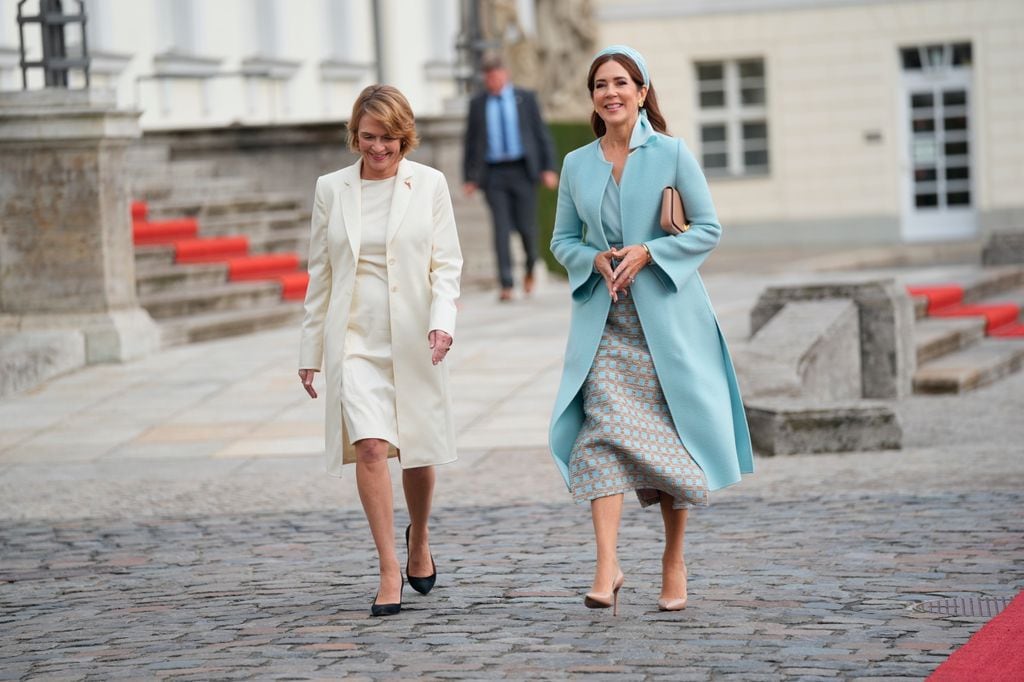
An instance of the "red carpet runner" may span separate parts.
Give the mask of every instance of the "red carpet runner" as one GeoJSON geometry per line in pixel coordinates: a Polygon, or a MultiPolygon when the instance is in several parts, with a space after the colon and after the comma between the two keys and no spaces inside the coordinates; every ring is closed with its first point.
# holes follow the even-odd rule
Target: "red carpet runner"
{"type": "Polygon", "coordinates": [[[927,678],[929,682],[1005,682],[1013,680],[1024,680],[1024,592],[1021,592],[1002,612],[988,622],[962,647],[956,651],[927,678]]]}
{"type": "Polygon", "coordinates": [[[993,337],[1024,337],[1024,324],[1019,322],[1020,306],[1012,303],[970,304],[963,304],[964,291],[960,285],[933,285],[931,286],[907,286],[908,293],[914,297],[924,297],[927,301],[927,315],[934,317],[983,317],[986,321],[985,335],[993,337]]]}

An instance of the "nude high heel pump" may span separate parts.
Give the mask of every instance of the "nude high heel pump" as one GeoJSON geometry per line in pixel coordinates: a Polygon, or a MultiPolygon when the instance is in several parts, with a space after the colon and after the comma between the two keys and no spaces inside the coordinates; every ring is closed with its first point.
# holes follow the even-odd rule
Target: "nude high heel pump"
{"type": "Polygon", "coordinates": [[[685,609],[687,603],[686,584],[688,573],[684,563],[683,568],[684,585],[683,592],[683,597],[674,599],[658,599],[658,605],[659,611],[679,611],[685,609]]]}
{"type": "Polygon", "coordinates": [[[612,591],[609,593],[588,592],[585,596],[584,603],[587,608],[595,609],[598,608],[613,608],[613,616],[617,616],[617,605],[619,592],[624,583],[624,574],[620,571],[613,585],[612,591]]]}

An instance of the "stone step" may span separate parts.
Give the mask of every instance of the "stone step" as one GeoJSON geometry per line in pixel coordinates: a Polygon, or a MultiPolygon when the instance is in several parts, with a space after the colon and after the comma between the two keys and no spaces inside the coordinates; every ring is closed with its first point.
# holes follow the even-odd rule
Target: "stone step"
{"type": "Polygon", "coordinates": [[[206,264],[162,264],[136,269],[137,293],[141,296],[163,292],[205,289],[227,283],[228,266],[223,263],[210,263],[206,264]]]}
{"type": "Polygon", "coordinates": [[[985,334],[985,324],[983,319],[974,317],[964,318],[940,318],[932,317],[917,320],[914,327],[914,339],[918,366],[947,354],[957,351],[983,339],[985,334]]]}
{"type": "Polygon", "coordinates": [[[248,282],[227,283],[195,290],[167,291],[140,296],[140,303],[154,319],[160,320],[173,317],[191,316],[196,314],[216,311],[235,310],[267,306],[279,302],[281,298],[281,285],[275,281],[254,281],[248,282]]]}
{"type": "Polygon", "coordinates": [[[902,441],[902,430],[898,417],[889,404],[880,401],[864,400],[831,401],[806,398],[757,398],[746,400],[744,404],[750,428],[752,444],[760,455],[780,455],[900,449],[902,441]]]}
{"type": "Polygon", "coordinates": [[[174,202],[216,197],[225,194],[231,195],[251,194],[258,190],[258,183],[250,179],[241,177],[209,177],[198,181],[190,177],[187,182],[161,176],[138,179],[132,183],[132,199],[150,202],[161,201],[174,202]]]}
{"type": "Polygon", "coordinates": [[[279,230],[291,230],[297,228],[305,229],[308,238],[310,216],[308,211],[297,209],[259,211],[252,213],[239,213],[205,218],[200,224],[200,235],[205,236],[215,236],[241,234],[249,235],[266,234],[279,230]]]}
{"type": "Polygon", "coordinates": [[[136,245],[134,248],[135,263],[137,271],[151,269],[163,265],[170,265],[174,263],[175,251],[173,246],[169,245],[136,245]]]}
{"type": "Polygon", "coordinates": [[[920,365],[914,375],[913,385],[915,393],[962,393],[994,382],[1019,370],[1024,362],[1024,339],[1002,339],[984,338],[971,346],[920,365]]]}
{"type": "Polygon", "coordinates": [[[298,254],[303,264],[305,264],[309,246],[309,229],[305,227],[298,227],[291,230],[277,230],[268,234],[254,236],[249,239],[250,252],[254,254],[294,252],[298,254]]]}
{"type": "Polygon", "coordinates": [[[159,322],[164,345],[169,346],[215,339],[249,333],[289,325],[298,325],[303,315],[303,307],[301,302],[279,302],[279,303],[241,310],[217,311],[164,319],[159,322]]]}
{"type": "Polygon", "coordinates": [[[186,217],[198,217],[202,228],[202,221],[211,217],[256,213],[278,210],[299,210],[303,205],[303,200],[292,193],[257,193],[232,194],[206,198],[197,198],[162,200],[149,204],[150,220],[155,220],[186,217]]]}
{"type": "MultiPolygon", "coordinates": [[[[935,269],[925,277],[908,276],[906,283],[914,286],[943,285],[954,284],[959,285],[964,289],[963,303],[976,303],[1005,293],[1024,286],[1024,266],[999,266],[997,267],[939,268],[935,269]]],[[[922,297],[913,297],[916,319],[921,319],[927,316],[927,301],[922,297]]]]}
{"type": "Polygon", "coordinates": [[[161,167],[170,162],[170,149],[169,145],[157,144],[148,144],[140,143],[131,146],[126,150],[125,157],[126,164],[130,166],[140,166],[161,167]]]}

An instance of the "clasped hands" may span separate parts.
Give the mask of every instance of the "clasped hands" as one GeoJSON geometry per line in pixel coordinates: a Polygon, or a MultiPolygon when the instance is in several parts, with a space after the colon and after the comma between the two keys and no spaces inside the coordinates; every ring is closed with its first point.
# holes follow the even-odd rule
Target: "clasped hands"
{"type": "Polygon", "coordinates": [[[627,294],[629,286],[634,282],[637,274],[649,264],[650,258],[648,250],[641,244],[609,249],[599,253],[595,256],[594,264],[597,271],[603,278],[613,301],[617,303],[619,294],[627,294]]]}
{"type": "MultiPolygon", "coordinates": [[[[428,335],[429,347],[431,351],[431,356],[432,364],[436,365],[444,360],[453,343],[453,338],[445,332],[440,330],[431,330],[428,335]]],[[[318,395],[312,384],[315,376],[317,369],[298,369],[298,374],[303,387],[312,399],[316,399],[318,395]]]]}

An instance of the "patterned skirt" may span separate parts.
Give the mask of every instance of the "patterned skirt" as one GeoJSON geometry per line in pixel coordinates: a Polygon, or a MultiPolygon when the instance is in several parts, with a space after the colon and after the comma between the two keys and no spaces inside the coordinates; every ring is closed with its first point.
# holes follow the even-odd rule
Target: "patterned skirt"
{"type": "Polygon", "coordinates": [[[709,505],[707,478],[684,446],[672,420],[632,298],[626,295],[612,304],[596,357],[583,387],[584,422],[570,455],[570,486],[574,499],[581,503],[634,490],[643,507],[659,502],[662,494],[670,495],[675,509],[709,505]]]}

